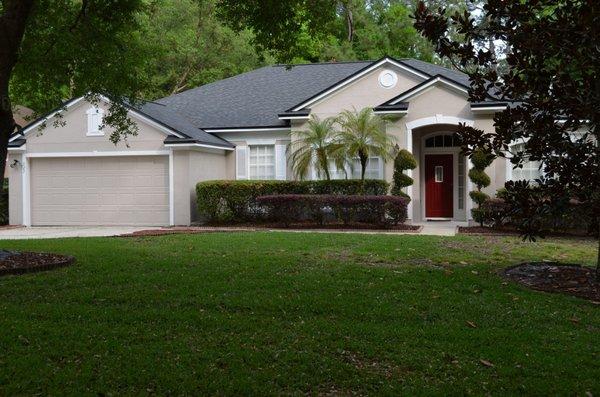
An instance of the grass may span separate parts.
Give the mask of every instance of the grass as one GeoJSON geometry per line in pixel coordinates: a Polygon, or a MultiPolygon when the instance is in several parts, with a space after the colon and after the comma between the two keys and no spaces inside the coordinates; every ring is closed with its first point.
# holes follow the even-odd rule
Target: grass
{"type": "Polygon", "coordinates": [[[595,242],[582,240],[549,240],[530,244],[511,237],[444,237],[274,233],[267,232],[169,236],[128,239],[100,238],[1,242],[4,248],[73,254],[78,262],[71,267],[45,273],[0,278],[0,395],[247,394],[261,395],[284,394],[489,395],[570,395],[599,394],[600,307],[575,297],[531,291],[504,281],[497,274],[502,267],[527,260],[555,259],[592,265],[595,258],[595,242]]]}

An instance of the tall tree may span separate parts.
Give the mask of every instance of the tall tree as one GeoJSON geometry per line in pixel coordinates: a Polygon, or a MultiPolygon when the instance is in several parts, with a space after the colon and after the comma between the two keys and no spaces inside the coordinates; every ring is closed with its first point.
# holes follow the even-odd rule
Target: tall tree
{"type": "Polygon", "coordinates": [[[154,54],[148,59],[146,72],[148,87],[144,92],[144,96],[149,99],[167,96],[181,91],[248,71],[273,61],[267,52],[259,53],[252,44],[253,34],[246,29],[236,33],[216,17],[216,0],[156,0],[142,21],[142,27],[146,34],[146,39],[154,45],[154,54]]]}
{"type": "Polygon", "coordinates": [[[144,62],[150,52],[142,39],[142,34],[139,30],[138,15],[145,11],[146,3],[142,0],[114,0],[109,2],[101,0],[5,0],[0,3],[0,174],[4,171],[9,136],[18,129],[12,115],[13,102],[28,106],[40,113],[60,104],[65,98],[88,93],[102,93],[114,101],[105,122],[115,128],[110,139],[117,141],[127,135],[136,132],[134,124],[128,120],[124,103],[125,99],[135,100],[143,82],[140,77],[144,62]]]}
{"type": "Polygon", "coordinates": [[[374,59],[387,55],[398,57],[411,57],[432,61],[433,51],[432,46],[412,27],[411,6],[402,1],[376,0],[282,0],[277,2],[254,0],[219,0],[220,14],[236,29],[251,28],[256,34],[255,41],[261,48],[271,49],[282,62],[362,60],[374,59]]]}
{"type": "MultiPolygon", "coordinates": [[[[536,181],[535,190],[524,182],[507,183],[508,196],[514,203],[533,210],[522,210],[521,230],[526,236],[533,237],[542,233],[541,224],[536,218],[548,213],[555,213],[573,198],[589,211],[589,216],[600,226],[600,67],[600,2],[593,0],[526,0],[518,1],[488,0],[483,9],[483,18],[477,20],[467,13],[448,15],[445,9],[430,9],[422,2],[417,9],[415,26],[434,44],[439,55],[456,60],[456,65],[469,74],[471,82],[470,99],[476,101],[483,100],[491,93],[504,100],[520,101],[494,117],[496,132],[490,133],[464,126],[460,130],[467,154],[479,149],[494,155],[508,158],[514,167],[521,167],[525,161],[539,161],[545,176],[536,181]],[[506,70],[500,71],[497,66],[501,60],[497,52],[480,44],[483,37],[507,43],[506,70]],[[522,141],[524,150],[509,154],[509,144],[522,141]],[[451,27],[461,32],[464,40],[454,40],[447,35],[451,27]]],[[[600,280],[600,238],[599,240],[597,276],[600,280]]]]}

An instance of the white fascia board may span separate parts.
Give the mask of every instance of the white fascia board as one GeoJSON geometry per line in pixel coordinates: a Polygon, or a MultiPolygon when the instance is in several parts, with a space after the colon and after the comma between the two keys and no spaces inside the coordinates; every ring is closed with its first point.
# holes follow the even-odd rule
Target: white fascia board
{"type": "Polygon", "coordinates": [[[80,152],[50,152],[28,153],[24,154],[28,158],[55,158],[78,157],[109,157],[132,156],[156,156],[169,155],[169,151],[165,150],[132,151],[102,151],[80,152]]]}
{"type": "Polygon", "coordinates": [[[26,151],[26,144],[21,145],[23,146],[17,147],[11,147],[7,148],[7,151],[10,152],[17,152],[17,153],[26,151]]]}
{"type": "Polygon", "coordinates": [[[212,133],[229,133],[242,132],[240,133],[247,132],[268,132],[287,131],[291,131],[291,127],[266,127],[262,128],[233,128],[211,129],[204,129],[205,132],[212,133]]]}
{"type": "Polygon", "coordinates": [[[375,114],[408,114],[408,111],[403,111],[399,110],[397,111],[391,110],[387,110],[389,111],[374,111],[375,114]]]}
{"type": "Polygon", "coordinates": [[[227,151],[233,151],[236,149],[229,147],[224,147],[198,143],[183,143],[181,144],[165,144],[164,146],[168,148],[174,148],[172,149],[181,148],[195,148],[195,147],[211,149],[215,149],[227,151]]]}
{"type": "Polygon", "coordinates": [[[488,107],[474,107],[476,108],[471,107],[471,111],[475,113],[480,113],[495,112],[504,111],[509,106],[492,106],[488,107]]]}
{"type": "Polygon", "coordinates": [[[36,122],[28,126],[22,130],[22,135],[17,135],[11,138],[9,141],[10,142],[20,137],[24,137],[26,133],[38,127],[44,123],[55,117],[57,114],[74,106],[80,102],[85,98],[83,96],[78,98],[70,103],[68,103],[65,107],[60,109],[53,112],[47,116],[40,119],[36,122]]]}
{"type": "Polygon", "coordinates": [[[281,120],[309,120],[310,118],[310,116],[287,116],[283,117],[277,117],[281,120]]]}
{"type": "Polygon", "coordinates": [[[418,72],[389,58],[385,58],[367,68],[361,72],[342,82],[334,86],[317,96],[302,103],[290,110],[295,111],[303,109],[311,105],[338,90],[350,84],[376,69],[385,64],[390,64],[409,72],[421,78],[426,79],[430,78],[430,76],[418,72]]]}
{"type": "MultiPolygon", "coordinates": [[[[67,110],[82,101],[86,97],[82,96],[70,103],[65,107],[58,110],[32,124],[22,131],[22,135],[16,135],[8,141],[10,142],[20,137],[24,137],[27,133],[52,119],[59,113],[67,110]]],[[[167,135],[174,135],[180,138],[187,138],[187,137],[150,119],[134,109],[129,107],[128,110],[128,114],[133,116],[139,120],[143,121],[153,127],[167,135]]],[[[99,98],[108,105],[111,101],[107,97],[100,95],[99,98]]],[[[105,134],[98,134],[98,137],[105,134]]]]}
{"type": "Polygon", "coordinates": [[[430,88],[434,85],[438,83],[442,83],[458,91],[468,94],[468,90],[442,77],[438,77],[425,84],[414,91],[401,96],[395,99],[391,104],[396,104],[400,102],[406,101],[406,99],[411,98],[420,94],[424,92],[430,88]]]}

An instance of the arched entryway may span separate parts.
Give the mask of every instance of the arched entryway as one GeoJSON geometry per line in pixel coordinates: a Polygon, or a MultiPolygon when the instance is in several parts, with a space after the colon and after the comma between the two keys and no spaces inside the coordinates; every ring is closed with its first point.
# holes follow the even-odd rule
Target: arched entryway
{"type": "Polygon", "coordinates": [[[459,122],[473,126],[473,121],[454,117],[438,116],[416,120],[406,124],[407,128],[407,147],[416,156],[419,166],[413,171],[412,176],[415,182],[409,193],[413,199],[409,208],[409,215],[414,222],[429,220],[443,220],[468,221],[471,207],[468,192],[470,188],[467,172],[469,166],[467,158],[460,154],[460,142],[457,133],[459,122]]]}

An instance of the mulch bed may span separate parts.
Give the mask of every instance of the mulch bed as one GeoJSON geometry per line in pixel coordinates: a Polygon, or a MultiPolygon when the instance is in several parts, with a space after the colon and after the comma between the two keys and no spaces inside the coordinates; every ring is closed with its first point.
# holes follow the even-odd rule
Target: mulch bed
{"type": "Polygon", "coordinates": [[[487,227],[473,226],[466,227],[461,225],[458,229],[458,233],[463,234],[491,235],[517,235],[519,234],[517,230],[504,228],[500,229],[487,227]]]}
{"type": "Polygon", "coordinates": [[[285,227],[279,224],[263,224],[255,225],[211,226],[187,227],[177,227],[143,230],[118,236],[119,237],[133,237],[156,236],[176,234],[194,234],[205,233],[228,232],[262,231],[266,230],[311,231],[311,230],[318,231],[328,230],[344,232],[353,232],[362,230],[374,232],[391,232],[398,231],[412,233],[417,233],[421,230],[421,226],[409,225],[399,225],[385,229],[378,228],[374,226],[361,224],[355,225],[330,225],[316,226],[312,224],[296,224],[285,227]]]}
{"type": "Polygon", "coordinates": [[[25,252],[0,251],[0,276],[9,275],[16,275],[50,270],[70,265],[76,260],[73,257],[49,253],[25,252]]]}
{"type": "Polygon", "coordinates": [[[541,291],[566,294],[589,300],[596,304],[600,304],[600,283],[596,280],[595,269],[588,267],[578,265],[566,264],[562,264],[551,262],[533,262],[531,263],[525,263],[505,269],[503,272],[503,276],[508,279],[519,283],[532,289],[541,291]]]}

